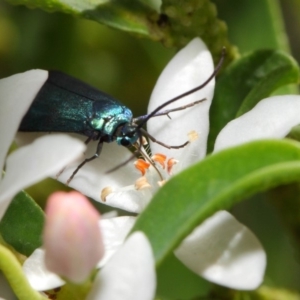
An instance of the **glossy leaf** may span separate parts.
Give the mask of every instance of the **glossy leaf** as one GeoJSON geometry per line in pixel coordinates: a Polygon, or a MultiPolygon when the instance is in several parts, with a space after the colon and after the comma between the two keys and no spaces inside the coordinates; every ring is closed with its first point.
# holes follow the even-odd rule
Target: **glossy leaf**
{"type": "Polygon", "coordinates": [[[286,35],[280,3],[279,1],[261,0],[242,0],[244,1],[229,0],[225,1],[221,0],[214,0],[214,2],[218,8],[218,16],[225,21],[229,29],[229,38],[238,48],[242,54],[258,49],[280,49],[286,51],[289,49],[289,43],[286,35]]]}
{"type": "Polygon", "coordinates": [[[237,55],[237,50],[229,41],[227,35],[227,27],[225,23],[218,18],[215,4],[210,0],[187,0],[182,2],[176,0],[150,1],[138,0],[134,1],[126,0],[97,0],[93,1],[85,0],[50,0],[46,1],[34,0],[6,0],[13,5],[25,5],[30,8],[39,8],[48,12],[60,12],[70,14],[74,16],[89,19],[116,29],[129,32],[140,37],[148,38],[152,40],[159,41],[168,47],[182,48],[191,40],[197,36],[202,38],[212,53],[215,61],[218,61],[221,53],[222,47],[225,46],[227,50],[226,62],[232,61],[237,55]]]}
{"type": "Polygon", "coordinates": [[[293,58],[281,51],[277,50],[258,50],[243,57],[231,65],[222,75],[217,83],[215,93],[210,112],[210,119],[213,126],[211,128],[208,143],[208,151],[211,152],[217,135],[220,131],[228,122],[253,108],[259,101],[268,96],[274,91],[280,87],[292,83],[297,83],[299,80],[299,68],[297,63],[293,58]]]}
{"type": "Polygon", "coordinates": [[[211,156],[174,177],[156,194],[147,208],[140,216],[132,230],[144,231],[152,245],[157,264],[161,263],[166,256],[198,225],[208,217],[220,210],[227,209],[236,203],[254,194],[279,185],[299,180],[300,170],[300,143],[284,140],[266,140],[258,141],[227,149],[211,156]]]}
{"type": "Polygon", "coordinates": [[[31,0],[27,1],[21,0],[8,0],[11,4],[18,5],[25,5],[31,8],[40,8],[49,12],[54,12],[56,11],[70,14],[94,20],[96,21],[121,30],[128,31],[144,36],[149,36],[150,34],[155,38],[155,32],[154,28],[150,28],[150,23],[148,20],[151,14],[155,14],[155,11],[149,7],[138,1],[119,0],[115,1],[111,0],[103,0],[93,1],[83,0],[79,1],[69,0],[53,0],[47,1],[31,0]]]}
{"type": "Polygon", "coordinates": [[[35,202],[26,192],[22,191],[15,196],[2,219],[0,223],[0,232],[3,238],[7,243],[13,247],[19,252],[27,256],[29,256],[34,250],[42,245],[41,235],[42,233],[44,222],[44,214],[42,210],[35,202]]]}

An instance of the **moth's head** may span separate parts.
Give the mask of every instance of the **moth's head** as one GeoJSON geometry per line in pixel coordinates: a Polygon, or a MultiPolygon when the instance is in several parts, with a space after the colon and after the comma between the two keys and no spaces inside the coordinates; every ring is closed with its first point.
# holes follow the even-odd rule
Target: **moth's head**
{"type": "Polygon", "coordinates": [[[122,125],[117,129],[117,136],[116,140],[118,144],[123,146],[127,147],[134,144],[139,138],[140,137],[140,133],[138,129],[136,124],[126,123],[122,125]]]}

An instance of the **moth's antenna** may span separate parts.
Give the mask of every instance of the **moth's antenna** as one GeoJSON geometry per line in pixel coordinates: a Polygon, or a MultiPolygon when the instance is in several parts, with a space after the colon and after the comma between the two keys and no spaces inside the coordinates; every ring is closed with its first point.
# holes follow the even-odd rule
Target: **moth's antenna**
{"type": "MultiPolygon", "coordinates": [[[[176,101],[201,89],[207,85],[216,75],[219,71],[224,61],[226,50],[224,46],[222,49],[221,57],[216,67],[213,72],[207,80],[202,84],[180,95],[175,97],[159,106],[153,111],[149,114],[141,117],[145,118],[141,122],[136,128],[139,133],[139,137],[140,143],[138,147],[136,147],[136,151],[125,161],[121,163],[113,168],[107,171],[106,173],[110,173],[115,171],[125,165],[139,154],[144,157],[141,150],[142,146],[142,141],[141,139],[143,134],[149,137],[153,141],[157,142],[162,145],[168,148],[181,148],[185,146],[188,142],[182,145],[178,146],[169,146],[158,141],[143,130],[142,127],[148,120],[154,116],[163,108],[176,101]]],[[[188,107],[196,104],[205,100],[204,98],[184,107],[188,107]]],[[[153,162],[149,161],[150,163],[156,170],[161,177],[160,173],[153,162]]],[[[168,111],[164,111],[161,115],[168,114],[168,111]]],[[[170,112],[178,110],[183,108],[179,108],[174,110],[170,110],[170,112]]]]}
{"type": "Polygon", "coordinates": [[[159,106],[146,117],[137,127],[139,129],[152,117],[159,111],[163,108],[176,101],[201,89],[207,85],[216,75],[219,71],[224,61],[225,56],[226,52],[226,48],[224,47],[222,48],[221,57],[216,67],[213,72],[207,80],[202,84],[180,95],[175,97],[159,106]]]}

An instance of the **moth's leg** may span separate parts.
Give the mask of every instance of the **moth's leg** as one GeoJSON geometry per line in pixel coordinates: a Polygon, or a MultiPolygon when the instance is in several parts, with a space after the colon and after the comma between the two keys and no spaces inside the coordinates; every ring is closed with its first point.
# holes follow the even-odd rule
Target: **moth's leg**
{"type": "MultiPolygon", "coordinates": [[[[63,173],[66,168],[67,167],[63,167],[56,175],[55,177],[57,180],[59,176],[63,173]]],[[[85,141],[84,143],[87,145],[92,139],[92,136],[89,136],[85,141]]]]}
{"type": "Polygon", "coordinates": [[[103,145],[103,141],[100,139],[97,145],[96,151],[94,155],[92,157],[88,158],[86,158],[83,162],[79,164],[75,170],[67,181],[67,183],[68,185],[80,169],[81,168],[88,162],[89,162],[99,157],[102,150],[103,145]]]}

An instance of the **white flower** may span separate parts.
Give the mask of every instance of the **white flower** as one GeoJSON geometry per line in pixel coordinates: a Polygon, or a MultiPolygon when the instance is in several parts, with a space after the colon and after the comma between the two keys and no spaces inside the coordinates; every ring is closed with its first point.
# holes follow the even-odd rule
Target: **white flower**
{"type": "MultiPolygon", "coordinates": [[[[249,230],[240,224],[228,212],[219,212],[195,229],[193,233],[184,240],[182,244],[175,252],[178,258],[196,273],[215,283],[238,289],[255,289],[262,281],[266,263],[266,256],[259,242],[249,230]]],[[[157,117],[149,121],[147,125],[148,132],[157,139],[167,144],[178,145],[186,141],[188,133],[193,130],[198,133],[199,139],[192,143],[188,147],[177,150],[168,150],[158,144],[150,142],[152,153],[162,153],[178,159],[177,172],[204,158],[206,151],[206,142],[209,128],[208,111],[213,96],[214,82],[212,81],[202,90],[179,101],[168,108],[177,107],[203,98],[207,100],[193,108],[170,114],[171,120],[166,117],[157,117]]],[[[215,151],[221,149],[221,144],[227,147],[243,142],[264,138],[283,138],[292,127],[300,122],[300,96],[278,96],[263,100],[250,112],[231,122],[220,132],[216,144],[215,151]]],[[[126,159],[120,160],[122,150],[115,145],[110,145],[96,164],[84,167],[84,176],[75,178],[71,185],[97,200],[103,188],[109,186],[117,190],[106,198],[106,204],[135,212],[141,212],[150,200],[154,189],[136,191],[133,187],[135,181],[133,167],[129,164],[113,173],[104,175],[105,171],[111,169],[111,165],[100,166],[108,160],[115,160],[113,167],[126,159]],[[97,185],[87,184],[88,181],[97,181],[97,185]]],[[[199,39],[195,39],[189,45],[179,52],[166,68],[159,79],[151,97],[148,111],[150,112],[164,102],[204,82],[213,71],[213,65],[210,55],[205,46],[199,39]]],[[[70,176],[70,172],[62,177],[63,182],[70,176]]]]}
{"type": "MultiPolygon", "coordinates": [[[[195,272],[210,280],[219,284],[238,289],[254,289],[261,283],[266,263],[265,254],[259,242],[248,229],[241,225],[229,214],[225,212],[219,212],[195,229],[193,233],[184,240],[176,252],[181,261],[195,272]]],[[[214,81],[211,81],[205,88],[167,107],[168,109],[205,98],[204,102],[188,109],[171,114],[171,120],[165,116],[154,118],[147,123],[148,132],[161,141],[167,144],[174,145],[182,144],[186,141],[188,133],[192,130],[198,133],[199,139],[187,147],[176,150],[168,150],[157,144],[150,142],[152,153],[163,153],[178,160],[177,171],[182,170],[188,166],[204,158],[206,150],[206,142],[209,128],[208,111],[213,95],[214,81]]],[[[151,199],[152,195],[144,190],[138,191],[132,188],[138,176],[131,163],[107,175],[106,171],[126,160],[131,154],[127,149],[112,143],[104,146],[100,158],[84,166],[73,179],[70,185],[93,199],[100,201],[101,191],[108,186],[114,188],[118,191],[108,196],[106,204],[124,209],[133,212],[141,212],[151,199]],[[126,191],[121,187],[129,187],[126,191]]],[[[260,138],[283,138],[290,128],[300,123],[300,96],[279,96],[264,99],[253,109],[239,118],[229,123],[220,133],[217,139],[215,150],[260,138]]],[[[199,39],[194,39],[174,57],[163,72],[153,92],[149,105],[149,111],[173,97],[193,88],[206,80],[213,71],[213,63],[209,52],[203,42],[199,39]]],[[[16,117],[14,125],[8,125],[2,123],[0,130],[9,129],[10,139],[9,144],[18,127],[18,122],[30,104],[30,98],[28,103],[16,117]]],[[[69,178],[78,162],[66,167],[59,179],[64,183],[69,178]]],[[[86,152],[86,157],[92,156],[95,152],[95,143],[90,143],[86,152]]],[[[12,98],[20,97],[15,88],[11,86],[4,95],[8,95],[12,92],[12,98]]],[[[51,147],[51,151],[43,151],[49,155],[53,152],[55,147],[51,147]]],[[[17,166],[22,170],[24,161],[17,166]]],[[[3,154],[0,158],[4,157],[8,147],[7,145],[3,154]]],[[[3,97],[0,84],[0,91],[1,99],[7,99],[3,97]]],[[[14,192],[21,188],[20,184],[14,192]]],[[[7,175],[9,169],[7,163],[7,175]]]]}
{"type": "MultiPolygon", "coordinates": [[[[197,228],[182,244],[175,253],[182,262],[198,274],[215,283],[238,289],[254,289],[261,283],[265,269],[266,261],[265,253],[259,242],[249,230],[240,224],[228,212],[219,212],[197,228]]],[[[150,141],[152,153],[163,153],[178,160],[175,171],[179,171],[204,158],[206,151],[206,144],[209,128],[208,112],[213,96],[214,84],[213,80],[202,89],[167,107],[169,109],[187,104],[205,98],[205,101],[189,109],[171,113],[171,120],[165,116],[154,118],[147,123],[148,132],[160,141],[170,145],[179,145],[186,142],[188,133],[195,131],[200,137],[183,149],[170,150],[150,141]]],[[[157,177],[157,172],[150,172],[145,176],[152,185],[152,189],[135,190],[134,184],[138,176],[131,163],[110,174],[105,174],[106,171],[127,159],[130,155],[125,149],[115,144],[105,146],[99,160],[85,166],[73,180],[70,185],[96,200],[99,199],[102,189],[108,186],[112,188],[115,192],[106,197],[106,204],[124,209],[133,212],[139,212],[143,210],[158,187],[152,178],[157,177]]],[[[198,39],[194,39],[172,59],[159,78],[151,97],[148,110],[150,112],[166,101],[197,86],[206,80],[212,73],[214,68],[211,56],[203,42],[198,39]]],[[[74,169],[70,169],[63,173],[59,180],[66,181],[74,169]]],[[[87,156],[92,154],[94,149],[89,148],[87,156]]]]}

